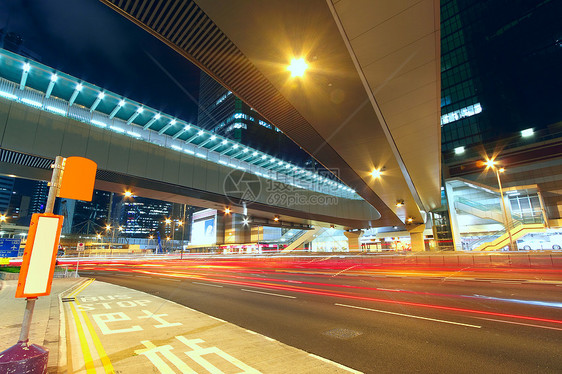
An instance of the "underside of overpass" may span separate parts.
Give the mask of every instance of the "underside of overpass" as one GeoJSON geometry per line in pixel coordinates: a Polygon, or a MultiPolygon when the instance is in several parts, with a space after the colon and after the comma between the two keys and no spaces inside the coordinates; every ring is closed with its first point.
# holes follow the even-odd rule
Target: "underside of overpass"
{"type": "Polygon", "coordinates": [[[439,2],[435,0],[397,2],[388,0],[357,1],[353,0],[281,0],[230,2],[218,2],[209,0],[148,2],[140,0],[100,0],[155,36],[220,82],[275,125],[328,169],[338,170],[339,178],[354,190],[380,213],[381,218],[370,222],[369,226],[403,226],[409,217],[415,224],[424,221],[424,213],[440,206],[440,89],[439,2]],[[292,57],[304,57],[310,66],[302,80],[291,78],[286,68],[292,57]],[[373,169],[381,171],[382,175],[379,179],[372,176],[373,169]],[[399,208],[397,201],[405,202],[399,208]]]}
{"type": "Polygon", "coordinates": [[[50,180],[51,165],[57,155],[86,157],[98,163],[95,188],[111,192],[122,193],[128,189],[143,197],[220,210],[230,207],[232,213],[248,215],[255,224],[300,228],[315,225],[327,226],[335,223],[343,228],[355,228],[368,227],[369,222],[379,217],[376,210],[360,199],[348,199],[279,183],[278,188],[287,191],[291,190],[303,199],[297,204],[272,198],[277,192],[266,187],[271,184],[264,178],[218,164],[206,159],[202,159],[117,133],[19,103],[0,99],[0,174],[39,180],[50,180]],[[253,199],[243,198],[237,189],[231,193],[227,190],[229,178],[248,177],[259,186],[253,199]],[[315,204],[311,197],[323,197],[328,204],[315,204]],[[275,216],[279,217],[280,221],[274,221],[275,216]]]}

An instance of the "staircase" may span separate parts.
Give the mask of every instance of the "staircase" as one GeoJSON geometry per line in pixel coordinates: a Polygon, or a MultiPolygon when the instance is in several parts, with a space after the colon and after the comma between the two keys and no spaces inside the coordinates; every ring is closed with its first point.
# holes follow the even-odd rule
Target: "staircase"
{"type": "Polygon", "coordinates": [[[460,211],[470,214],[482,219],[490,219],[502,223],[504,221],[501,209],[494,205],[487,205],[481,204],[471,200],[460,197],[455,198],[455,208],[460,211]]]}
{"type": "MultiPolygon", "coordinates": [[[[544,224],[520,224],[515,228],[511,229],[511,238],[514,243],[520,238],[530,233],[545,232],[546,229],[544,224]]],[[[473,250],[480,251],[496,251],[501,249],[510,244],[510,240],[509,233],[505,232],[496,239],[490,242],[484,243],[479,246],[473,250]]]]}
{"type": "Polygon", "coordinates": [[[543,216],[524,216],[513,214],[511,223],[509,226],[509,233],[504,229],[479,240],[471,245],[473,251],[496,251],[501,249],[510,244],[510,234],[513,244],[520,238],[530,233],[545,232],[546,230],[546,226],[542,217],[543,216]],[[496,239],[490,240],[490,238],[497,237],[496,239]]]}
{"type": "Polygon", "coordinates": [[[324,230],[324,228],[322,227],[318,227],[318,226],[311,230],[304,230],[305,232],[301,235],[295,238],[296,239],[280,252],[286,253],[290,252],[299,248],[304,243],[312,240],[315,234],[316,235],[320,233],[320,232],[324,230]]]}

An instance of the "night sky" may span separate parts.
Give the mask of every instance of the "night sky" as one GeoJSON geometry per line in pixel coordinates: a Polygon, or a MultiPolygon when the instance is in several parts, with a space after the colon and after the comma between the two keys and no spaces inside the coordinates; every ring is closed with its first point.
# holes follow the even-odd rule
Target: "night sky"
{"type": "Polygon", "coordinates": [[[142,103],[189,122],[195,122],[197,117],[197,103],[199,79],[199,69],[191,63],[155,38],[97,0],[2,0],[0,4],[0,28],[19,34],[24,40],[24,46],[41,57],[41,63],[142,103]]]}

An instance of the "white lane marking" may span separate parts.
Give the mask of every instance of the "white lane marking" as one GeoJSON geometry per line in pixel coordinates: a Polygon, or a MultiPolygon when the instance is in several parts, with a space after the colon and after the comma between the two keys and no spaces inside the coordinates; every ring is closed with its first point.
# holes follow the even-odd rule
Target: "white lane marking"
{"type": "Polygon", "coordinates": [[[524,323],[511,321],[502,320],[486,318],[482,317],[473,317],[471,318],[476,318],[478,319],[504,323],[521,325],[526,326],[547,329],[562,331],[562,328],[558,328],[554,327],[537,325],[524,323]]]}
{"type": "Polygon", "coordinates": [[[224,286],[220,285],[218,285],[203,283],[197,282],[193,281],[195,282],[191,282],[191,283],[199,285],[209,286],[214,287],[222,288],[224,286]]]}
{"type": "Polygon", "coordinates": [[[293,296],[285,295],[273,293],[266,292],[253,290],[244,289],[240,289],[243,291],[256,293],[268,295],[281,297],[294,299],[297,297],[293,296]]]}
{"type": "Polygon", "coordinates": [[[536,279],[538,280],[526,280],[526,283],[541,284],[551,284],[562,285],[562,281],[550,280],[540,280],[536,279]]]}
{"type": "Polygon", "coordinates": [[[181,282],[181,280],[177,279],[168,278],[162,277],[157,278],[163,280],[178,282],[181,282]]]}
{"type": "Polygon", "coordinates": [[[382,291],[393,291],[391,292],[403,291],[401,290],[395,289],[381,288],[377,288],[377,290],[382,291]]]}
{"type": "Polygon", "coordinates": [[[213,319],[223,323],[227,323],[226,321],[209,315],[207,316],[213,319]]]}
{"type": "Polygon", "coordinates": [[[345,366],[336,362],[330,360],[316,355],[314,354],[309,353],[309,356],[313,357],[317,359],[331,364],[334,365],[339,368],[345,370],[349,372],[358,374],[362,374],[362,372],[361,372],[345,366]]]}
{"type": "Polygon", "coordinates": [[[521,282],[519,281],[509,281],[505,280],[507,281],[492,281],[489,283],[493,283],[508,284],[521,284],[521,282]]]}
{"type": "Polygon", "coordinates": [[[357,309],[370,311],[382,313],[407,317],[425,320],[437,322],[450,324],[468,327],[476,328],[480,328],[483,326],[467,324],[456,322],[425,317],[405,314],[400,313],[374,309],[356,306],[336,303],[333,305],[339,306],[357,309]]]}
{"type": "Polygon", "coordinates": [[[358,266],[359,265],[353,265],[349,267],[345,269],[344,269],[337,273],[331,276],[334,277],[335,277],[341,274],[346,271],[358,266]]]}

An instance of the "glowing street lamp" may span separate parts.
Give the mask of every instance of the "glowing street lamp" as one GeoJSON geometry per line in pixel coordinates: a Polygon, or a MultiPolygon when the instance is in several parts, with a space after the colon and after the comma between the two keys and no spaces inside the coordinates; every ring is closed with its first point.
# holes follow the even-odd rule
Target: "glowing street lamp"
{"type": "Polygon", "coordinates": [[[501,181],[500,177],[500,173],[506,172],[504,167],[497,168],[496,166],[497,162],[493,159],[489,159],[484,162],[486,166],[486,170],[491,169],[495,172],[497,179],[500,194],[500,198],[502,206],[504,218],[504,225],[505,229],[508,234],[510,243],[509,246],[510,250],[515,250],[515,248],[511,232],[509,225],[509,221],[507,213],[501,181]]]}
{"type": "Polygon", "coordinates": [[[128,190],[124,192],[124,196],[128,198],[128,197],[132,197],[133,193],[129,190],[128,190]]]}
{"type": "Polygon", "coordinates": [[[294,77],[301,77],[303,76],[305,71],[308,67],[307,63],[305,62],[304,58],[298,58],[300,59],[293,58],[289,66],[288,65],[287,70],[291,72],[291,76],[294,77]]]}

